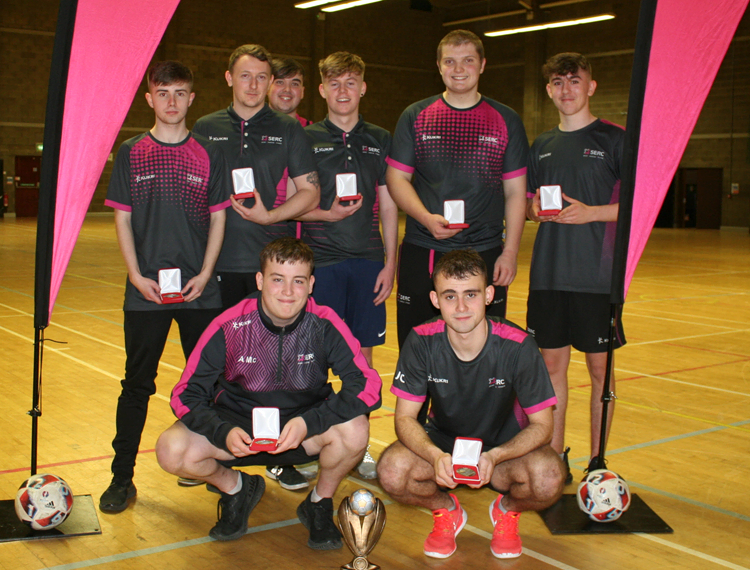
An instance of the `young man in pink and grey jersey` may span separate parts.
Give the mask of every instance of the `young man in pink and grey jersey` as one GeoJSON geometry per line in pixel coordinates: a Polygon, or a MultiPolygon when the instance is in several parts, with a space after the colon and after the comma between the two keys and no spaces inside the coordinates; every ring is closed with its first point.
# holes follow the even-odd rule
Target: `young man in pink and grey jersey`
{"type": "MultiPolygon", "coordinates": [[[[621,126],[596,118],[590,110],[589,100],[596,90],[589,61],[579,53],[562,53],[551,57],[543,67],[547,92],[558,110],[560,122],[558,126],[540,135],[533,144],[529,164],[527,212],[529,219],[540,223],[533,250],[528,301],[527,328],[534,335],[540,347],[558,398],[552,447],[568,461],[564,440],[568,387],[567,373],[570,360],[571,346],[584,353],[592,387],[590,405],[591,457],[588,470],[595,469],[598,463],[602,418],[602,392],[605,378],[611,315],[610,290],[615,231],[619,208],[620,165],[625,133],[621,126]],[[558,215],[540,216],[539,186],[561,185],[564,207],[558,215]]],[[[620,315],[617,315],[615,349],[626,343],[620,315]]],[[[612,421],[614,406],[613,401],[607,420],[607,434],[612,421]]],[[[614,373],[609,390],[614,391],[614,373]]]]}
{"type": "Polygon", "coordinates": [[[445,87],[445,92],[408,106],[398,121],[388,159],[387,183],[393,199],[408,215],[399,261],[397,307],[399,345],[402,346],[410,330],[436,314],[429,297],[432,286],[431,274],[433,265],[443,254],[454,249],[469,247],[479,252],[491,270],[491,281],[495,286],[495,296],[487,313],[499,316],[505,316],[507,288],[515,277],[518,251],[525,218],[526,166],[528,153],[528,143],[521,119],[512,109],[480,94],[477,86],[486,63],[482,41],[472,31],[456,30],[446,35],[437,48],[437,62],[445,87]],[[466,229],[451,228],[443,215],[445,200],[464,200],[466,229]]]}
{"type": "Polygon", "coordinates": [[[149,71],[146,99],[155,112],[155,125],[151,130],[124,142],[117,153],[105,204],[114,208],[118,241],[128,272],[125,291],[124,324],[126,357],[125,374],[117,408],[111,485],[101,496],[99,507],[104,513],[122,512],[136,493],[133,477],[140,440],[146,419],[149,400],[156,390],[155,380],[159,363],[173,319],[178,323],[183,352],[187,359],[205,328],[221,310],[220,290],[214,275],[214,267],[222,244],[229,193],[223,157],[217,148],[204,138],[189,132],[186,126],[186,115],[195,95],[192,91],[193,73],[180,62],[166,61],[154,65],[149,71]],[[160,295],[159,270],[178,267],[181,271],[183,303],[164,304],[160,295]]]}
{"type": "Polygon", "coordinates": [[[431,299],[441,316],[412,329],[400,354],[391,390],[396,396],[395,427],[398,440],[381,455],[378,470],[381,486],[398,502],[427,508],[433,512],[434,527],[424,543],[424,554],[436,558],[447,558],[456,551],[456,537],[467,522],[467,514],[449,490],[455,488],[452,452],[455,438],[474,438],[482,441],[482,452],[477,465],[479,480],[468,485],[475,488],[489,485],[500,493],[488,507],[494,530],[490,546],[492,554],[500,559],[518,557],[523,552],[517,524],[522,511],[544,509],[555,503],[562,493],[564,474],[563,464],[550,446],[555,395],[538,348],[531,335],[504,319],[487,315],[486,308],[494,296],[493,286],[488,282],[487,267],[480,255],[473,250],[455,250],[444,255],[436,264],[431,299]],[[432,399],[431,413],[426,426],[419,425],[418,414],[427,397],[432,399]]]}

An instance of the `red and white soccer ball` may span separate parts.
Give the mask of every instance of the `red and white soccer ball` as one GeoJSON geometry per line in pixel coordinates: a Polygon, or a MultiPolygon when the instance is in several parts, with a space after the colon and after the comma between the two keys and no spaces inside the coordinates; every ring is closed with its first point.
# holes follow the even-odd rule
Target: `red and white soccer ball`
{"type": "Polygon", "coordinates": [[[15,508],[18,518],[35,530],[49,530],[59,525],[67,518],[73,507],[73,494],[68,484],[60,477],[50,474],[38,474],[29,478],[21,484],[17,492],[15,502],[15,508]]]}
{"type": "Polygon", "coordinates": [[[629,488],[626,482],[614,472],[604,469],[590,471],[579,485],[576,496],[579,508],[593,520],[597,522],[612,522],[618,519],[630,506],[631,498],[629,488]]]}

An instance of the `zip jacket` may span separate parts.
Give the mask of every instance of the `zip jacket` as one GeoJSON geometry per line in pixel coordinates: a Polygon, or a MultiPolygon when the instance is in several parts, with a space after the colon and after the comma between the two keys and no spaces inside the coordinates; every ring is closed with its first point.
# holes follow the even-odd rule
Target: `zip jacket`
{"type": "Polygon", "coordinates": [[[176,416],[190,429],[205,436],[214,446],[227,450],[226,437],[233,427],[241,427],[247,431],[255,407],[278,407],[282,426],[293,417],[302,417],[307,427],[307,438],[323,433],[334,425],[346,422],[380,407],[382,381],[377,372],[369,367],[357,341],[344,323],[331,308],[317,305],[311,297],[294,323],[278,328],[262,310],[259,293],[255,293],[216,318],[203,333],[189,359],[180,380],[173,390],[170,404],[176,416]],[[329,367],[342,381],[341,388],[336,394],[328,380],[329,367]]]}

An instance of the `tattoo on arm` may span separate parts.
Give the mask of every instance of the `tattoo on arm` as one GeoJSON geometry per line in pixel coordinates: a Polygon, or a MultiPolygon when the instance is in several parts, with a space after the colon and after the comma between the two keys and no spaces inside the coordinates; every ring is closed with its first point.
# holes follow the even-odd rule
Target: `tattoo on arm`
{"type": "Polygon", "coordinates": [[[319,177],[317,171],[313,171],[313,172],[308,173],[306,180],[307,182],[316,188],[319,188],[319,177]]]}

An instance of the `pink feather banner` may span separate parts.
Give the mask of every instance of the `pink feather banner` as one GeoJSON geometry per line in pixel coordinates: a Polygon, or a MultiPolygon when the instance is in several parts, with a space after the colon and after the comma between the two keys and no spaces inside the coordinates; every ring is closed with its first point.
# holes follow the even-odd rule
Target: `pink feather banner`
{"type": "Polygon", "coordinates": [[[748,0],[658,0],[649,61],[636,171],[632,218],[625,281],[625,296],[667,192],[709,92],[738,25],[747,7],[748,0]]]}
{"type": "Polygon", "coordinates": [[[52,313],[58,292],[89,205],[110,152],[153,55],[180,0],[129,0],[122,2],[107,0],[78,0],[65,99],[56,204],[49,313],[52,313]]]}

